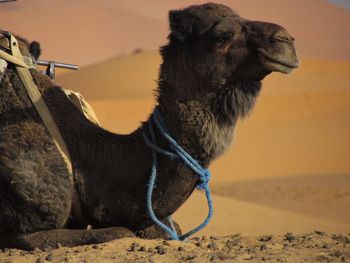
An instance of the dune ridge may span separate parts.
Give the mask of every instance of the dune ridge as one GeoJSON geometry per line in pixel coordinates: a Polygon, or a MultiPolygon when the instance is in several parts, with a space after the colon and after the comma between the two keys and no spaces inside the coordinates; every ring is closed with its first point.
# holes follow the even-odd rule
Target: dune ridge
{"type": "MultiPolygon", "coordinates": [[[[0,23],[2,29],[11,31],[29,39],[39,41],[43,48],[43,58],[49,60],[56,60],[68,63],[75,63],[81,66],[103,61],[118,55],[131,53],[134,49],[156,50],[165,43],[168,32],[167,15],[169,10],[207,2],[203,0],[189,0],[181,1],[171,0],[163,1],[159,0],[143,1],[119,1],[101,0],[97,2],[92,0],[70,0],[50,1],[32,0],[1,4],[0,13],[0,23]]],[[[255,0],[217,0],[216,2],[228,5],[239,12],[243,16],[250,19],[268,21],[281,24],[291,32],[296,39],[297,47],[303,57],[350,60],[350,33],[347,27],[350,23],[350,14],[347,10],[322,0],[305,1],[299,0],[289,1],[267,0],[263,1],[255,0]]]]}

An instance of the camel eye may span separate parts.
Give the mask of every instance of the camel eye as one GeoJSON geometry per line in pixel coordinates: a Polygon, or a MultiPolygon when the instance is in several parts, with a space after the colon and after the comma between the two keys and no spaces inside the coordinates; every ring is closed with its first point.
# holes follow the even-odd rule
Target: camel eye
{"type": "Polygon", "coordinates": [[[220,35],[214,40],[218,43],[222,44],[226,44],[230,42],[233,36],[233,33],[225,33],[220,35]]]}

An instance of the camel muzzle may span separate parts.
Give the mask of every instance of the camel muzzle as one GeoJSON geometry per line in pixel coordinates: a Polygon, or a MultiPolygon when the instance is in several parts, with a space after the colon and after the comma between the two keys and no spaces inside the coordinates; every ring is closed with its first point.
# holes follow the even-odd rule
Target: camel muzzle
{"type": "Polygon", "coordinates": [[[273,71],[284,73],[289,73],[300,66],[300,63],[294,44],[295,39],[289,34],[287,30],[280,26],[276,24],[266,22],[256,21],[250,21],[246,22],[249,29],[249,40],[257,51],[258,52],[261,64],[268,70],[273,71]]]}

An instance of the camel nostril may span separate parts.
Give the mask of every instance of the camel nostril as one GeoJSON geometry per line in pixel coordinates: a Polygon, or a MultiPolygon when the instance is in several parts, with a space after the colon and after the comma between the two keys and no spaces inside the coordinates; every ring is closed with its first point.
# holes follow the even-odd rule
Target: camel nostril
{"type": "Polygon", "coordinates": [[[272,37],[273,39],[284,42],[294,42],[295,39],[292,37],[282,32],[279,32],[275,34],[272,37]]]}

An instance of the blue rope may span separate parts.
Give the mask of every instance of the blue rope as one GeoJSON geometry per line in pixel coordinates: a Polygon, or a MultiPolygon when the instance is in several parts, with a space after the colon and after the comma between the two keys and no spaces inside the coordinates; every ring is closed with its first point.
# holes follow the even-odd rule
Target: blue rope
{"type": "Polygon", "coordinates": [[[149,180],[146,199],[147,199],[147,207],[149,215],[154,222],[166,232],[167,232],[171,239],[178,240],[184,240],[190,236],[201,230],[206,226],[207,226],[213,214],[213,208],[210,191],[209,184],[208,184],[211,177],[210,171],[204,168],[193,158],[171,137],[157,107],[155,109],[152,118],[148,123],[148,130],[150,138],[143,131],[143,136],[146,143],[152,150],[152,155],[153,161],[149,180]],[[168,217],[171,227],[166,225],[157,218],[153,210],[152,203],[152,197],[155,186],[155,182],[157,175],[157,169],[158,153],[163,154],[172,159],[180,159],[198,175],[199,181],[196,186],[199,190],[204,190],[206,195],[209,211],[205,220],[197,227],[183,235],[178,236],[173,224],[170,216],[168,217]],[[160,132],[169,143],[170,147],[170,152],[157,146],[155,133],[151,121],[153,120],[160,132]]]}

